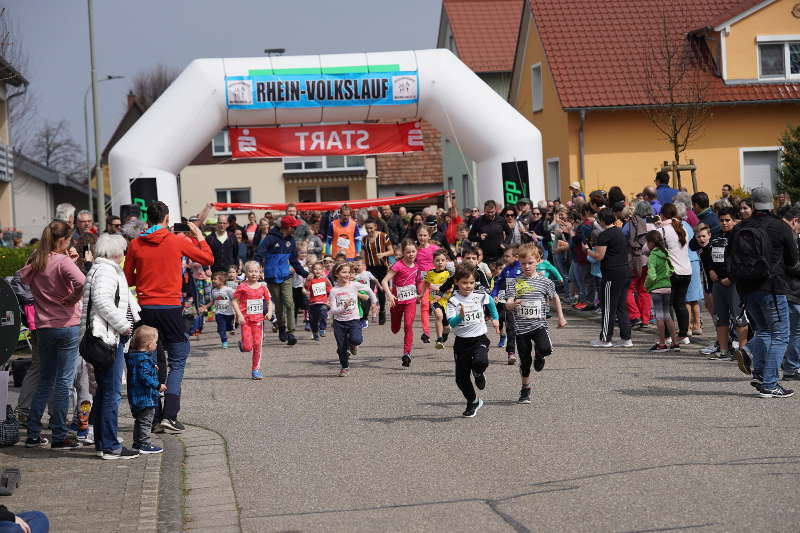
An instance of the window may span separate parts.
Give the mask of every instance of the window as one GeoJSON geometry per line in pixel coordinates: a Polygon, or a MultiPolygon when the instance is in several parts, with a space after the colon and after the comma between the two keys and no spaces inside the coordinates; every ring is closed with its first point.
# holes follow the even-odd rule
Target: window
{"type": "Polygon", "coordinates": [[[800,42],[762,42],[758,44],[759,68],[759,78],[764,79],[777,79],[800,78],[800,42]]]}
{"type": "MultiPolygon", "coordinates": [[[[217,202],[224,203],[251,203],[251,192],[249,188],[242,188],[240,189],[216,189],[217,202]]],[[[222,211],[224,212],[247,212],[247,210],[244,211],[229,209],[229,208],[222,211]]]]}
{"type": "Polygon", "coordinates": [[[314,188],[310,189],[298,189],[298,203],[310,203],[317,202],[318,198],[317,194],[319,189],[314,188]]]}
{"type": "Polygon", "coordinates": [[[468,174],[462,174],[462,181],[463,207],[472,207],[471,190],[469,178],[468,174]]]}
{"type": "Polygon", "coordinates": [[[537,63],[531,67],[531,74],[532,78],[531,82],[532,100],[532,111],[535,112],[543,110],[542,83],[542,70],[541,63],[537,63]]]}
{"type": "Polygon", "coordinates": [[[288,157],[284,158],[284,170],[288,172],[296,171],[333,170],[365,169],[365,156],[319,156],[317,157],[288,157]]]}
{"type": "Polygon", "coordinates": [[[319,187],[298,189],[298,203],[305,203],[323,201],[321,202],[340,201],[346,201],[350,199],[349,192],[349,187],[345,186],[339,186],[337,187],[319,187]]]}
{"type": "Polygon", "coordinates": [[[212,143],[212,156],[229,156],[232,154],[231,151],[228,132],[226,129],[214,136],[212,143]]]}

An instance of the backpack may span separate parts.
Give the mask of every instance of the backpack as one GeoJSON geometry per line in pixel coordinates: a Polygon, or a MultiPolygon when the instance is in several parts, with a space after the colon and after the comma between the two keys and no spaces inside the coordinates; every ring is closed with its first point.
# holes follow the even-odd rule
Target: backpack
{"type": "Polygon", "coordinates": [[[634,278],[641,278],[644,262],[642,250],[646,242],[646,236],[648,231],[646,222],[641,218],[637,216],[632,216],[629,221],[629,235],[628,239],[629,249],[629,264],[634,278]]]}
{"type": "Polygon", "coordinates": [[[738,228],[730,242],[728,271],[738,280],[763,280],[772,277],[773,271],[777,268],[770,258],[771,242],[770,238],[765,228],[755,225],[749,225],[738,228]]]}

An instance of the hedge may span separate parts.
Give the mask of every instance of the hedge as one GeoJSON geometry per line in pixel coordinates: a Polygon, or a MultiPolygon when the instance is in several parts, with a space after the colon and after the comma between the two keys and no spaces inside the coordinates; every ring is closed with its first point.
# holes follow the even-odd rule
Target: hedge
{"type": "Polygon", "coordinates": [[[30,255],[33,251],[33,247],[15,248],[10,248],[0,247],[0,278],[11,276],[24,265],[30,255]]]}

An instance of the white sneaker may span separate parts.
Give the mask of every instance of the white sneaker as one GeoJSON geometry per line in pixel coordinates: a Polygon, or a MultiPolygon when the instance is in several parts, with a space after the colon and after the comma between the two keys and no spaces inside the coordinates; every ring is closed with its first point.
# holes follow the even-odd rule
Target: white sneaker
{"type": "Polygon", "coordinates": [[[609,348],[615,346],[610,342],[605,342],[598,338],[599,339],[594,339],[590,342],[590,346],[592,347],[603,348],[609,348]]]}
{"type": "Polygon", "coordinates": [[[628,340],[620,340],[616,342],[612,343],[614,347],[633,347],[633,343],[631,339],[626,339],[628,340]]]}
{"type": "Polygon", "coordinates": [[[685,337],[678,340],[679,344],[686,345],[692,344],[691,343],[691,341],[689,337],[685,337]]]}
{"type": "Polygon", "coordinates": [[[703,355],[712,355],[718,352],[719,350],[719,345],[716,343],[714,343],[701,349],[698,351],[703,355]]]}

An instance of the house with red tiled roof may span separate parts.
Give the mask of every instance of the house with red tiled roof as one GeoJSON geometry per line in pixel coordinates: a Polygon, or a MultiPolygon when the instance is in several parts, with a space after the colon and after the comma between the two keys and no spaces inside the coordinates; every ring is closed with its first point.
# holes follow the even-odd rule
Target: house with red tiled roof
{"type": "MultiPolygon", "coordinates": [[[[794,0],[612,0],[525,0],[517,41],[509,101],[542,132],[548,199],[566,196],[570,182],[581,181],[586,191],[618,185],[630,195],[653,183],[653,177],[665,161],[674,161],[672,146],[651,121],[653,110],[664,110],[666,102],[684,110],[701,100],[705,109],[703,125],[680,156],[683,164],[692,158],[697,166],[698,189],[717,197],[723,183],[748,188],[762,185],[774,188],[780,157],[778,139],[788,125],[800,123],[800,2],[794,0]],[[665,74],[667,64],[681,65],[682,79],[665,74]],[[661,59],[663,50],[673,50],[679,60],[671,62],[661,59]],[[675,83],[672,98],[664,99],[670,77],[675,83]]],[[[691,180],[684,172],[682,186],[693,192],[691,180]]]]}
{"type": "MultiPolygon", "coordinates": [[[[484,81],[506,100],[508,97],[523,0],[443,0],[437,42],[437,47],[449,49],[484,81]]],[[[465,157],[459,148],[459,140],[446,138],[442,136],[443,183],[445,188],[456,191],[456,197],[460,206],[472,206],[477,198],[476,187],[477,172],[473,163],[465,157]]]]}

